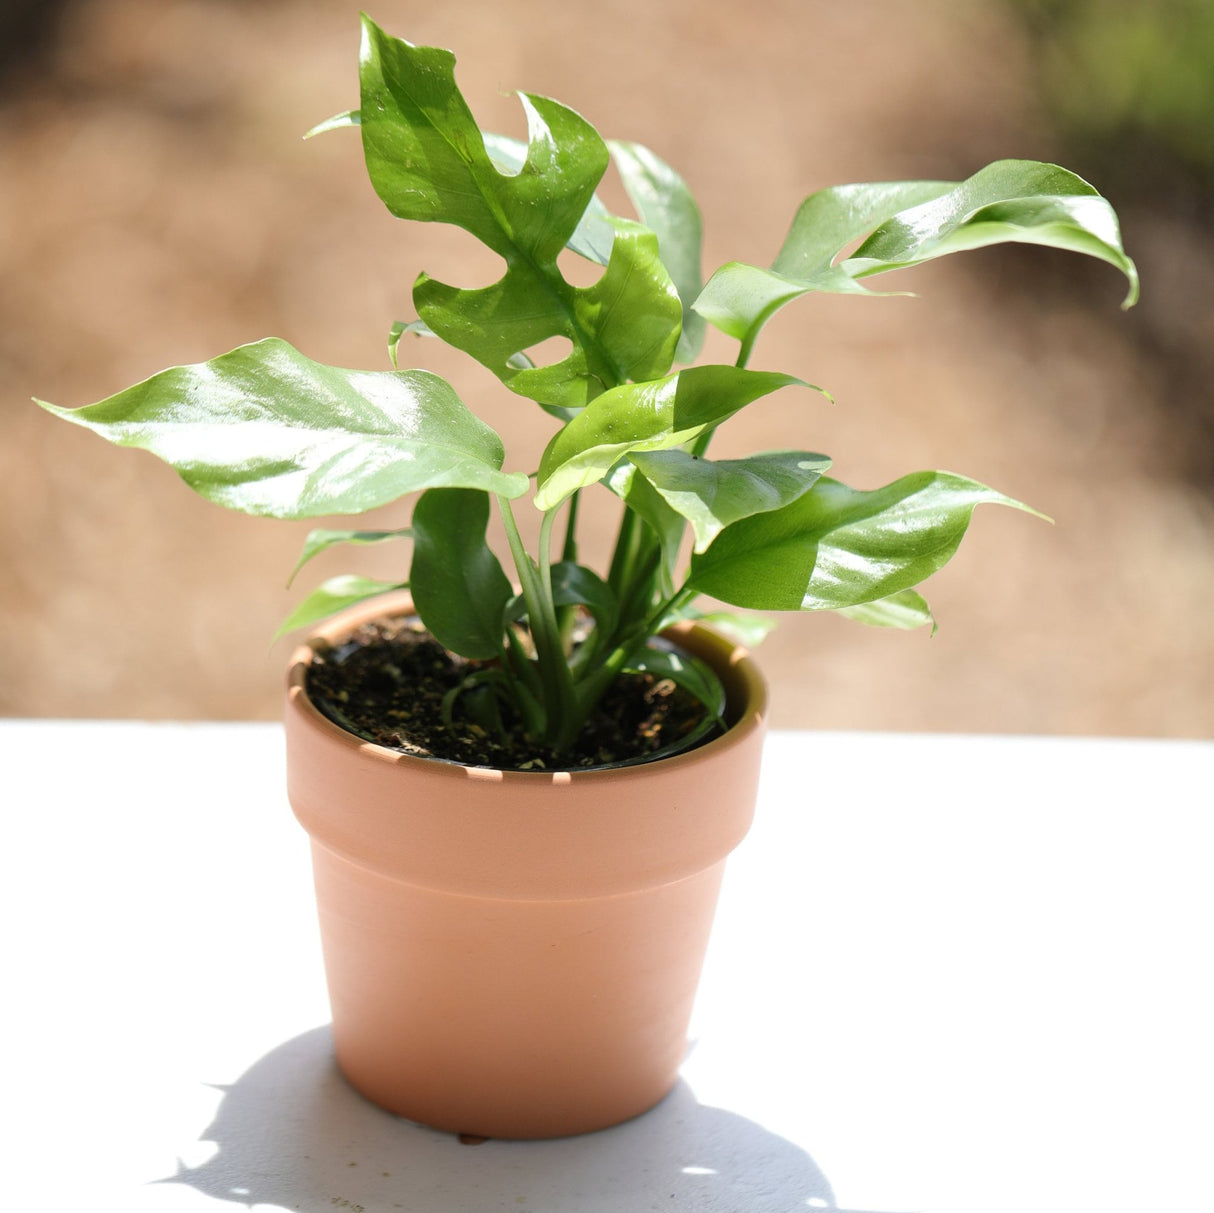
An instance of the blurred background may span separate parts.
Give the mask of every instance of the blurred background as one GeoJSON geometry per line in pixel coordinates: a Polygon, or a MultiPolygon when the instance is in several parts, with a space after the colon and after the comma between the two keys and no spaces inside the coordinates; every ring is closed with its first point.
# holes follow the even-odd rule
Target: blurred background
{"type": "MultiPolygon", "coordinates": [[[[451,0],[437,5],[385,0],[370,12],[391,34],[456,50],[459,82],[483,127],[523,134],[515,88],[552,95],[586,115],[605,136],[643,141],[681,170],[704,211],[706,273],[728,259],[770,263],[803,196],[842,181],[963,177],[1001,156],[1060,160],[1114,201],[1143,280],[1142,304],[1122,314],[1123,281],[1110,266],[1031,247],[988,250],[909,271],[893,282],[919,298],[808,298],[784,310],[762,337],[752,367],[787,370],[831,389],[838,404],[785,393],[751,407],[713,446],[721,456],[793,444],[830,453],[837,477],[862,489],[929,466],[964,472],[1056,518],[1053,526],[1009,510],[980,509],[957,559],[924,587],[941,627],[936,637],[871,630],[832,616],[784,617],[760,653],[774,685],[776,726],[1200,737],[1214,736],[1214,71],[1214,6],[1207,0],[755,0],[745,5],[717,0],[451,0]]],[[[480,286],[485,268],[462,231],[393,221],[366,183],[357,135],[344,130],[304,143],[302,131],[357,102],[358,4],[342,0],[4,0],[0,31],[0,715],[264,719],[276,717],[288,642],[268,643],[279,622],[312,584],[341,571],[403,577],[408,547],[338,550],[313,563],[292,592],[283,585],[310,525],[244,518],[195,498],[167,467],[42,414],[29,399],[88,404],[170,365],[206,359],[243,342],[279,334],[316,360],[384,369],[390,323],[413,318],[409,287],[417,272],[480,286]]],[[[532,468],[551,430],[545,415],[465,358],[414,340],[404,358],[448,376],[474,411],[514,438],[512,467],[532,468]]],[[[591,527],[591,552],[614,528],[609,511],[591,527]]],[[[403,526],[408,506],[382,511],[378,523],[403,526]]]]}

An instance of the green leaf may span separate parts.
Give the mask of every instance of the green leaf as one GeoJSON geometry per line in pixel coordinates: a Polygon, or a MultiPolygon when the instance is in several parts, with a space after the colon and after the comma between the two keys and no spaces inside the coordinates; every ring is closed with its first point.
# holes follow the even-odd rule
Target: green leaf
{"type": "Polygon", "coordinates": [[[1081,253],[1101,259],[1121,270],[1130,284],[1122,306],[1131,307],[1138,297],[1138,275],[1133,261],[1124,253],[1118,220],[1112,206],[1087,182],[1057,165],[1033,161],[1003,160],[991,164],[940,197],[905,210],[883,223],[840,268],[856,278],[916,264],[951,253],[1006,242],[1033,243],[1081,253]]]}
{"type": "Polygon", "coordinates": [[[860,604],[856,606],[839,608],[838,613],[850,619],[871,626],[886,627],[909,630],[931,623],[933,636],[937,630],[935,619],[925,599],[914,590],[906,589],[887,597],[860,604]]]}
{"type": "Polygon", "coordinates": [[[358,513],[389,503],[410,492],[439,485],[478,488],[513,498],[528,491],[527,476],[500,472],[504,452],[499,437],[466,408],[446,381],[426,371],[370,372],[339,369],[309,360],[282,340],[266,338],[203,363],[172,368],[100,402],[73,411],[37,401],[50,412],[89,429],[117,445],[148,450],[171,465],[196,492],[218,504],[252,514],[289,518],[358,513]]]}
{"type": "MultiPolygon", "coordinates": [[[[576,253],[597,264],[605,266],[609,260],[615,234],[610,213],[596,193],[593,195],[566,246],[576,253]]],[[[495,164],[511,175],[519,174],[526,162],[528,146],[525,142],[490,132],[483,132],[486,151],[495,164]]]]}
{"type": "Polygon", "coordinates": [[[325,550],[338,544],[368,545],[398,539],[411,537],[412,531],[407,528],[393,530],[344,530],[314,529],[307,536],[301,554],[288,579],[288,588],[305,564],[325,550]]]}
{"type": "Polygon", "coordinates": [[[422,494],[413,511],[414,551],[410,581],[415,607],[426,626],[443,647],[470,659],[490,659],[502,655],[506,608],[513,590],[496,557],[485,542],[490,509],[488,494],[464,489],[433,489],[422,494]]]}
{"type": "Polygon", "coordinates": [[[1115,211],[1091,186],[1063,168],[1037,161],[997,161],[963,182],[914,181],[843,185],[819,191],[804,200],[770,270],[738,262],[727,263],[712,276],[693,308],[717,328],[743,343],[743,364],[764,324],[784,305],[811,292],[871,294],[860,279],[951,253],[996,243],[1023,242],[1047,245],[1095,256],[1122,269],[1131,285],[1123,307],[1137,300],[1138,280],[1134,264],[1124,253],[1115,211]],[[865,240],[850,258],[838,260],[851,244],[865,240]]]}
{"type": "Polygon", "coordinates": [[[303,139],[309,139],[320,134],[339,129],[359,126],[361,122],[359,110],[349,110],[333,116],[317,124],[304,134],[303,139]]]}
{"type": "Polygon", "coordinates": [[[770,633],[776,625],[774,620],[761,616],[745,615],[724,611],[705,611],[689,606],[678,611],[678,618],[694,622],[702,622],[734,642],[747,648],[757,647],[770,633]]]}
{"type": "Polygon", "coordinates": [[[475,357],[514,391],[549,406],[582,407],[611,385],[632,378],[643,380],[664,374],[671,366],[680,331],[682,306],[659,258],[657,239],[647,228],[623,219],[612,219],[615,238],[606,272],[591,287],[573,288],[527,266],[507,275],[490,287],[473,290],[452,288],[421,274],[414,288],[414,302],[420,315],[441,338],[475,357]],[[564,359],[544,367],[519,367],[517,354],[554,335],[571,341],[571,352],[564,359]]]}
{"type": "Polygon", "coordinates": [[[409,322],[394,322],[390,329],[387,346],[390,360],[394,369],[399,369],[398,356],[398,348],[402,336],[409,334],[421,337],[432,337],[436,336],[426,323],[419,319],[409,322]]]}
{"type": "Polygon", "coordinates": [[[551,575],[553,602],[556,607],[585,605],[595,621],[598,632],[609,637],[614,631],[618,620],[619,607],[615,594],[597,573],[572,561],[562,561],[552,566],[551,575]]]}
{"type": "Polygon", "coordinates": [[[978,503],[996,503],[1035,513],[1029,507],[971,480],[945,472],[919,472],[872,492],[856,491],[825,476],[806,494],[781,509],[739,521],[725,530],[704,554],[693,557],[687,587],[743,608],[762,610],[812,610],[851,607],[894,595],[919,583],[946,563],[957,549],[978,503]]]}
{"type": "Polygon", "coordinates": [[[535,503],[541,510],[552,509],[575,490],[601,480],[620,459],[633,451],[670,449],[692,440],[707,428],[715,426],[755,400],[785,386],[806,384],[790,375],[711,365],[688,368],[655,381],[625,384],[597,398],[552,438],[541,459],[535,503]]]}
{"type": "Polygon", "coordinates": [[[277,640],[287,633],[310,626],[348,607],[375,596],[391,591],[407,588],[407,583],[382,582],[358,575],[342,575],[327,580],[305,598],[280,625],[273,638],[277,640]]]}
{"type": "Polygon", "coordinates": [[[682,305],[682,332],[675,355],[677,362],[690,363],[698,354],[703,344],[705,325],[704,318],[690,309],[703,286],[701,264],[702,222],[699,208],[682,178],[652,151],[638,143],[609,141],[608,148],[628,194],[641,220],[657,237],[660,257],[677,289],[682,305]]]}
{"type": "Polygon", "coordinates": [[[703,661],[658,638],[636,654],[623,669],[624,673],[648,673],[659,679],[668,678],[697,698],[714,720],[722,717],[726,704],[726,696],[723,685],[714,670],[703,661]]]}
{"type": "MultiPolygon", "coordinates": [[[[614,233],[610,223],[610,213],[596,193],[591,199],[577,227],[567,243],[567,247],[597,264],[606,265],[609,259],[614,233]]],[[[492,161],[507,174],[514,175],[520,172],[527,158],[527,143],[511,137],[484,131],[483,138],[486,150],[492,161]]],[[[316,125],[305,134],[305,139],[333,130],[361,126],[360,110],[351,110],[336,115],[316,125]]]]}
{"type": "Polygon", "coordinates": [[[802,201],[780,252],[770,270],[738,262],[727,263],[714,274],[693,307],[719,330],[742,342],[748,352],[766,322],[786,304],[810,292],[869,294],[865,287],[832,263],[844,249],[863,237],[900,210],[949,191],[953,182],[895,182],[842,185],[817,191],[802,201]]]}
{"type": "Polygon", "coordinates": [[[703,553],[725,527],[743,518],[782,507],[809,490],[831,463],[830,458],[810,452],[785,451],[765,453],[738,460],[710,461],[678,450],[634,452],[631,458],[646,479],[670,507],[691,523],[695,536],[694,551],[703,553]]]}
{"type": "MultiPolygon", "coordinates": [[[[577,288],[566,282],[555,261],[560,252],[576,235],[609,159],[607,149],[595,130],[574,112],[546,98],[520,93],[528,124],[527,156],[516,173],[499,170],[454,80],[454,57],[446,50],[414,46],[386,35],[366,17],[360,66],[362,131],[367,168],[375,189],[393,214],[410,220],[451,222],[470,232],[505,260],[505,274],[489,288],[461,291],[422,275],[413,288],[418,315],[443,339],[473,356],[514,390],[549,405],[580,406],[604,389],[631,378],[649,378],[669,370],[681,325],[681,304],[657,253],[657,240],[645,229],[618,219],[605,274],[593,287],[577,288]],[[555,367],[519,371],[510,358],[554,336],[569,340],[572,353],[555,367]]],[[[494,141],[499,157],[509,144],[494,141]]],[[[596,235],[588,242],[601,253],[596,235]]]]}

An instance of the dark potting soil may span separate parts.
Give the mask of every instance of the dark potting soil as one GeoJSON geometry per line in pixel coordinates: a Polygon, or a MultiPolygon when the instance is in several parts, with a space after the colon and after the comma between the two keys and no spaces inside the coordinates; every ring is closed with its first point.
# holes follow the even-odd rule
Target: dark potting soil
{"type": "Polygon", "coordinates": [[[307,676],[307,694],[320,711],[339,726],[361,738],[409,754],[507,770],[545,770],[576,769],[638,760],[678,742],[703,722],[704,708],[697,699],[672,681],[647,674],[621,675],[605,696],[573,748],[561,757],[524,739],[521,728],[504,718],[505,738],[461,714],[458,698],[450,725],[443,723],[442,698],[483,663],[472,662],[447,652],[415,619],[365,624],[341,645],[317,648],[307,676]]]}

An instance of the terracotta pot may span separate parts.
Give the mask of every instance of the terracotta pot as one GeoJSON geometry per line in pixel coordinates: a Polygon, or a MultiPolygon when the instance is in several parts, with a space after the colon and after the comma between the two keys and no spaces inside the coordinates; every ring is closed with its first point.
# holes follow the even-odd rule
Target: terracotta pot
{"type": "MultiPolygon", "coordinates": [[[[330,722],[308,701],[304,681],[312,647],[297,649],[289,673],[285,720],[289,795],[295,814],[310,834],[338,1066],[356,1089],[389,1111],[441,1129],[502,1139],[565,1136],[605,1127],[647,1111],[673,1087],[686,1047],[686,1032],[726,857],[744,836],[753,816],[766,704],[766,687],[751,658],[707,629],[686,626],[675,633],[681,645],[715,665],[727,688],[731,727],[723,736],[694,751],[627,768],[565,773],[506,772],[419,759],[362,741],[330,722]]],[[[385,599],[345,613],[317,634],[331,643],[378,615],[408,611],[407,595],[385,607],[385,599]]]]}

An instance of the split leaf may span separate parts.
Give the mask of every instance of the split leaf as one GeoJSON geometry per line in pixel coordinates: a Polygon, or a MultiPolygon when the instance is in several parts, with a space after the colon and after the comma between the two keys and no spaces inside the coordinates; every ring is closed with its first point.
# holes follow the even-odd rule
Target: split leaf
{"type": "MultiPolygon", "coordinates": [[[[500,170],[454,80],[454,56],[446,50],[416,46],[387,36],[365,16],[361,61],[361,125],[367,169],[377,193],[394,215],[411,220],[452,222],[470,232],[505,261],[505,274],[486,289],[458,290],[421,274],[413,290],[418,316],[446,342],[472,355],[514,390],[547,405],[578,407],[619,382],[660,376],[670,368],[681,328],[682,306],[658,254],[656,237],[640,225],[613,219],[614,236],[604,276],[591,287],[575,288],[562,276],[555,259],[578,230],[608,162],[608,150],[594,128],[572,110],[539,95],[519,94],[529,124],[525,159],[515,173],[500,170]],[[554,336],[571,343],[570,355],[552,367],[519,370],[510,359],[554,336]]],[[[597,234],[588,243],[600,254],[602,242],[597,234]]],[[[510,144],[494,140],[499,156],[510,144]]]]}

